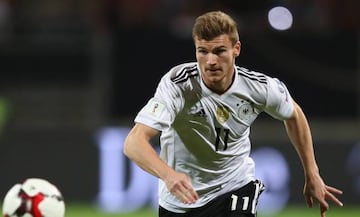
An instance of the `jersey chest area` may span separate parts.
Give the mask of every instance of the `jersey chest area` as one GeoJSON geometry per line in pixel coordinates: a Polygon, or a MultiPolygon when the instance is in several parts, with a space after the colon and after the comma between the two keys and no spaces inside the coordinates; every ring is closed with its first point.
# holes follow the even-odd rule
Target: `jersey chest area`
{"type": "Polygon", "coordinates": [[[193,141],[198,139],[197,144],[205,143],[208,144],[212,144],[215,151],[222,150],[231,150],[235,146],[243,143],[243,141],[247,140],[249,128],[258,115],[258,111],[252,102],[242,97],[234,95],[231,95],[219,97],[209,95],[211,96],[204,96],[191,100],[186,101],[183,108],[175,122],[177,127],[180,127],[183,134],[183,138],[188,138],[193,141]]]}
{"type": "Polygon", "coordinates": [[[188,120],[196,120],[212,125],[220,127],[234,128],[238,128],[242,126],[249,127],[257,117],[259,113],[258,109],[255,106],[251,101],[243,97],[235,95],[221,96],[211,96],[206,96],[200,97],[195,100],[190,100],[186,101],[183,110],[181,111],[182,115],[186,115],[188,120]]]}

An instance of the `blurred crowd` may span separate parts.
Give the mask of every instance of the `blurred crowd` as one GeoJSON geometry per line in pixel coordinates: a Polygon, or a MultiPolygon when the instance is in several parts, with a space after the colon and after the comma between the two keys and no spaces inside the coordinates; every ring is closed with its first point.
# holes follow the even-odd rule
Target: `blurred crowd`
{"type": "MultiPolygon", "coordinates": [[[[122,106],[120,99],[127,97],[127,91],[130,87],[128,80],[137,79],[140,72],[143,79],[137,82],[139,86],[151,90],[159,77],[168,67],[181,61],[193,60],[192,52],[191,31],[194,18],[205,11],[214,10],[223,10],[232,15],[238,23],[240,38],[245,41],[243,47],[245,51],[241,58],[242,63],[277,73],[283,73],[280,77],[289,76],[286,78],[296,90],[296,81],[301,80],[299,90],[307,83],[307,87],[301,94],[305,100],[306,93],[314,98],[313,92],[319,93],[318,98],[323,99],[324,94],[330,95],[329,90],[342,97],[344,95],[356,103],[358,94],[356,74],[358,50],[356,46],[360,26],[359,9],[359,0],[269,0],[265,1],[243,0],[121,0],[0,0],[0,56],[2,68],[1,86],[13,86],[10,81],[29,83],[30,79],[36,83],[40,81],[51,82],[91,82],[103,90],[97,90],[100,105],[107,104],[114,112],[128,114],[137,109],[122,106]],[[274,32],[267,20],[267,11],[276,6],[285,6],[293,13],[294,21],[292,28],[284,34],[277,34],[271,38],[262,33],[274,32]],[[153,67],[152,74],[135,67],[141,57],[141,65],[153,67]],[[162,53],[161,62],[154,58],[142,58],[155,50],[157,55],[162,53]],[[165,55],[176,50],[176,55],[165,55]],[[334,79],[324,79],[325,72],[326,76],[334,79]],[[108,103],[103,102],[107,95],[108,103]]],[[[133,93],[133,105],[137,105],[148,97],[147,93],[137,91],[133,93]]],[[[352,115],[357,113],[355,108],[350,112],[329,112],[352,115]]],[[[316,110],[316,106],[309,102],[309,110],[316,110]]],[[[321,109],[318,113],[324,113],[321,109]]]]}
{"type": "Polygon", "coordinates": [[[29,31],[77,31],[81,30],[100,31],[109,31],[118,28],[154,27],[172,29],[182,27],[186,30],[192,23],[193,17],[204,11],[213,9],[226,10],[237,17],[241,28],[242,20],[255,24],[245,28],[246,31],[258,30],[267,27],[263,18],[259,14],[265,13],[272,7],[280,5],[290,8],[296,18],[295,28],[308,30],[339,29],[359,30],[359,0],[288,0],[260,1],[244,0],[240,1],[224,0],[174,0],[170,1],[166,0],[56,0],[0,0],[0,40],[10,39],[12,34],[16,33],[20,34],[29,31]]]}

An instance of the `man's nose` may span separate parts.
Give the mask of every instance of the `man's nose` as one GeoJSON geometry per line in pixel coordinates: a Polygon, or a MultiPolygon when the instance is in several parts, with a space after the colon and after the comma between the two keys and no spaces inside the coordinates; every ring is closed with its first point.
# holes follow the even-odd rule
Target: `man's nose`
{"type": "Polygon", "coordinates": [[[207,64],[211,65],[216,64],[217,60],[217,56],[215,54],[211,53],[209,53],[207,59],[207,64]]]}

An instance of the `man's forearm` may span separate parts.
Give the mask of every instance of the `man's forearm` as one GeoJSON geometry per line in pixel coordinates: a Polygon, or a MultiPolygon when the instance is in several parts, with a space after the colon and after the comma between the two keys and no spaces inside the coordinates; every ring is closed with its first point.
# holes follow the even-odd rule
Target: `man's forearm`
{"type": "Polygon", "coordinates": [[[299,156],[303,166],[305,174],[314,172],[318,172],[318,169],[315,158],[313,145],[312,141],[312,137],[309,125],[305,116],[300,107],[295,103],[294,104],[295,109],[293,117],[289,119],[284,121],[287,133],[299,156]]]}

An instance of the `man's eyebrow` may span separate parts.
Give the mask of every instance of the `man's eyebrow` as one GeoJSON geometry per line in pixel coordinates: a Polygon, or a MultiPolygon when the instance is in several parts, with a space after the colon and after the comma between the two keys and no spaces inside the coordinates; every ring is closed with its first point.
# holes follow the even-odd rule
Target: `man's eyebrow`
{"type": "Polygon", "coordinates": [[[199,50],[206,50],[208,49],[202,46],[197,46],[196,49],[199,50]]]}
{"type": "MultiPolygon", "coordinates": [[[[224,45],[220,45],[220,46],[215,47],[210,50],[214,50],[223,49],[226,48],[224,49],[228,48],[224,45]]],[[[197,46],[196,49],[202,49],[209,50],[205,47],[201,46],[197,46]]]]}
{"type": "Polygon", "coordinates": [[[213,48],[216,49],[228,48],[224,45],[222,45],[220,46],[213,48]]]}

